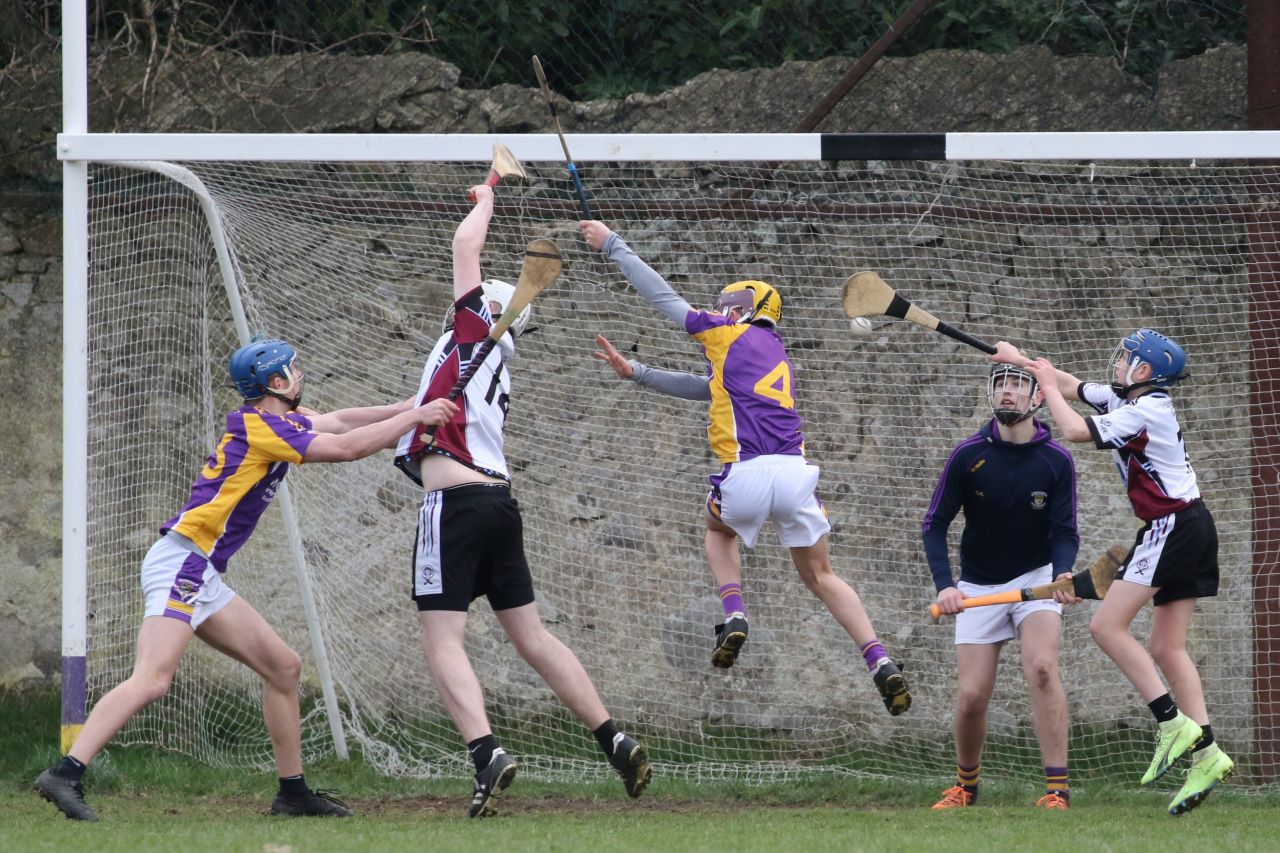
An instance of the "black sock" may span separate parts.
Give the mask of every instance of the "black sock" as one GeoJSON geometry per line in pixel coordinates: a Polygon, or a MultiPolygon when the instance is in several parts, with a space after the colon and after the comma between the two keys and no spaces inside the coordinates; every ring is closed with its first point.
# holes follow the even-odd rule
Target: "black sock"
{"type": "Polygon", "coordinates": [[[76,782],[81,781],[83,775],[88,766],[69,755],[66,755],[58,765],[53,768],[51,772],[55,775],[76,782]]]}
{"type": "Polygon", "coordinates": [[[1213,744],[1215,740],[1212,730],[1211,725],[1207,724],[1202,727],[1202,734],[1200,738],[1193,746],[1193,751],[1199,751],[1204,749],[1213,744]]]}
{"type": "Polygon", "coordinates": [[[613,740],[619,731],[614,721],[610,718],[592,732],[606,756],[612,755],[613,747],[613,740]]]}
{"type": "Polygon", "coordinates": [[[1158,723],[1168,722],[1174,719],[1178,713],[1178,708],[1170,694],[1167,692],[1148,704],[1148,705],[1158,723]]]}
{"type": "Polygon", "coordinates": [[[296,774],[298,775],[287,777],[279,777],[280,793],[292,797],[297,797],[304,796],[310,792],[305,782],[304,774],[296,774]]]}
{"type": "Polygon", "coordinates": [[[471,741],[467,745],[468,751],[478,773],[486,768],[491,761],[494,753],[498,746],[496,739],[491,733],[471,741]]]}

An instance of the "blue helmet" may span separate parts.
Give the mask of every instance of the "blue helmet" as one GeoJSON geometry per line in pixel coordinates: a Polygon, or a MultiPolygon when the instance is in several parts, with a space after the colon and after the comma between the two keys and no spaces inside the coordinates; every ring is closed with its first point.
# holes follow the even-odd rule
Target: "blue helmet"
{"type": "Polygon", "coordinates": [[[231,357],[229,364],[230,376],[237,390],[245,400],[253,400],[261,398],[269,393],[268,383],[271,375],[279,375],[292,384],[295,379],[291,367],[298,353],[287,343],[279,339],[253,342],[238,349],[231,357]]]}
{"type": "Polygon", "coordinates": [[[1143,328],[1132,333],[1118,344],[1109,363],[1109,370],[1122,361],[1130,366],[1124,383],[1110,383],[1119,397],[1136,387],[1148,385],[1167,389],[1189,375],[1186,371],[1187,356],[1181,346],[1166,336],[1151,329],[1143,328]],[[1140,383],[1132,383],[1132,377],[1138,366],[1145,363],[1151,367],[1152,373],[1150,378],[1140,383]]]}

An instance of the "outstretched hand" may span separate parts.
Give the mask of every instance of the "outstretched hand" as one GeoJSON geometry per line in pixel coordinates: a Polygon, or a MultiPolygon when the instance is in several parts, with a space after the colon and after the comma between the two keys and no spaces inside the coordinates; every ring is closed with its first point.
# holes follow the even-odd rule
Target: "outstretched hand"
{"type": "Polygon", "coordinates": [[[601,251],[604,243],[612,232],[604,223],[596,220],[581,220],[578,225],[584,239],[591,248],[596,251],[601,251]]]}
{"type": "Polygon", "coordinates": [[[1027,371],[1035,377],[1040,388],[1048,394],[1057,391],[1057,370],[1047,358],[1041,357],[1029,362],[1026,367],[1027,371]]]}
{"type": "Polygon", "coordinates": [[[996,346],[996,352],[988,357],[991,362],[1012,364],[1017,367],[1026,367],[1030,360],[1014,345],[1005,341],[997,341],[996,346]]]}
{"type": "Polygon", "coordinates": [[[607,363],[621,379],[631,380],[634,375],[634,370],[628,360],[620,354],[607,338],[599,334],[595,337],[597,345],[601,349],[593,353],[594,357],[607,363]]]}

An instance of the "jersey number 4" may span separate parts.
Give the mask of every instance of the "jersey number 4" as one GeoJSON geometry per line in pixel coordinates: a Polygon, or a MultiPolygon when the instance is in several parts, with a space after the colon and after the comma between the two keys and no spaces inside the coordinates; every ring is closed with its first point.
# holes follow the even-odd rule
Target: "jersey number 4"
{"type": "Polygon", "coordinates": [[[793,409],[795,405],[791,392],[792,379],[790,365],[787,361],[782,361],[756,383],[753,390],[758,395],[778,402],[781,407],[787,409],[793,409]]]}

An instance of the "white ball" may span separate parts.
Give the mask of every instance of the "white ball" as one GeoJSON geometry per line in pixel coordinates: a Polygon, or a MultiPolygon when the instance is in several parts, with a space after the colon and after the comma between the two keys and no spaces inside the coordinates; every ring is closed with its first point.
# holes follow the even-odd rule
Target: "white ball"
{"type": "Polygon", "coordinates": [[[859,335],[869,335],[872,331],[873,327],[871,322],[868,318],[859,316],[851,319],[850,326],[852,332],[859,335]]]}

